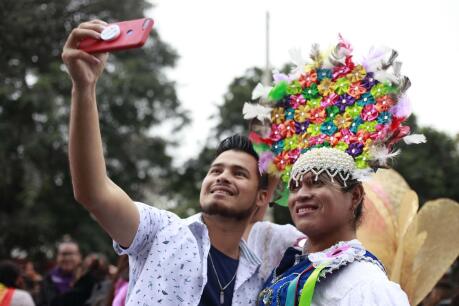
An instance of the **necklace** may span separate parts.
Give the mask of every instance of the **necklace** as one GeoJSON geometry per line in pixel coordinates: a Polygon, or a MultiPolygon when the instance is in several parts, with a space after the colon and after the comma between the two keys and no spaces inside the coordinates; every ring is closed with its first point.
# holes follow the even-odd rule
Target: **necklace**
{"type": "Polygon", "coordinates": [[[215,267],[212,257],[211,253],[209,251],[209,255],[211,262],[212,267],[215,275],[217,279],[218,284],[220,288],[220,304],[224,304],[224,290],[232,283],[235,278],[237,273],[237,269],[231,280],[224,286],[222,287],[221,283],[219,279],[218,274],[215,267]]]}

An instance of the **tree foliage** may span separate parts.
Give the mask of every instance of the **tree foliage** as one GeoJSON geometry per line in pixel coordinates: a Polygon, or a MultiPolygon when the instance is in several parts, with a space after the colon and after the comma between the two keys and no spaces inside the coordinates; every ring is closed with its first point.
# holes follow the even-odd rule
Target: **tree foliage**
{"type": "MultiPolygon", "coordinates": [[[[140,18],[151,4],[145,0],[120,1],[98,0],[93,1],[75,0],[45,1],[15,0],[5,0],[0,2],[0,113],[0,167],[2,171],[0,178],[0,258],[9,256],[12,249],[25,250],[32,256],[37,256],[52,248],[55,241],[65,234],[69,234],[81,244],[83,250],[111,252],[111,241],[84,209],[74,201],[67,158],[68,124],[71,83],[60,58],[61,49],[70,30],[83,21],[98,18],[108,22],[140,18]]],[[[111,178],[126,190],[133,198],[142,199],[146,187],[154,178],[155,186],[164,186],[163,181],[172,173],[171,158],[165,151],[168,141],[159,137],[152,137],[149,132],[151,127],[168,117],[179,125],[189,122],[176,97],[175,84],[165,76],[164,68],[174,66],[178,55],[170,46],[163,42],[156,31],[152,31],[148,44],[141,49],[111,54],[106,71],[99,82],[97,96],[108,171],[111,178]]],[[[167,192],[153,188],[154,193],[167,192]]]]}

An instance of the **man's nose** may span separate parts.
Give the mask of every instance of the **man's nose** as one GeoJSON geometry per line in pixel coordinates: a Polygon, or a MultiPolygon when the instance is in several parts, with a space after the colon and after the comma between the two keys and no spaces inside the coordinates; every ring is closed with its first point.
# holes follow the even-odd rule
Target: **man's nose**
{"type": "Polygon", "coordinates": [[[225,183],[229,182],[228,178],[230,174],[229,171],[230,170],[225,170],[221,171],[217,177],[216,181],[218,182],[216,183],[225,183]]]}

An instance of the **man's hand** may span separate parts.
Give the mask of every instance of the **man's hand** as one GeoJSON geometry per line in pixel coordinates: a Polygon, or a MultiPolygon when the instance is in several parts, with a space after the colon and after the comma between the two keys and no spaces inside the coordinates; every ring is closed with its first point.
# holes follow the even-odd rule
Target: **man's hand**
{"type": "Polygon", "coordinates": [[[82,87],[95,84],[103,71],[108,55],[107,53],[98,54],[92,55],[77,48],[81,39],[89,38],[100,39],[100,33],[108,23],[100,20],[93,20],[81,24],[71,32],[64,46],[62,54],[62,58],[67,67],[72,80],[74,87],[82,87]]]}

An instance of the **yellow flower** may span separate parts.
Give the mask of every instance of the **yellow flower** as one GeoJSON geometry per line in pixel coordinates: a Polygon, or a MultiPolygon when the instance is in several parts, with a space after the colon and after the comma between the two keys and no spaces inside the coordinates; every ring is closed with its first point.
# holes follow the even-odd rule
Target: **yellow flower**
{"type": "Polygon", "coordinates": [[[326,78],[327,79],[323,79],[318,86],[319,93],[323,96],[327,96],[332,93],[334,88],[334,84],[331,80],[326,78]]]}
{"type": "Polygon", "coordinates": [[[309,118],[310,114],[310,107],[307,105],[300,105],[295,111],[295,113],[294,118],[296,122],[300,122],[300,123],[305,121],[309,118]]]}
{"type": "Polygon", "coordinates": [[[342,129],[349,128],[352,123],[353,119],[350,115],[346,113],[342,115],[337,115],[333,121],[336,126],[340,129],[342,129]]]}
{"type": "Polygon", "coordinates": [[[285,121],[285,115],[284,108],[274,108],[271,114],[271,121],[276,124],[279,124],[285,121]]]}
{"type": "Polygon", "coordinates": [[[346,75],[346,78],[350,80],[353,83],[360,81],[364,79],[366,75],[366,72],[363,66],[361,65],[357,65],[352,72],[346,75]]]}

